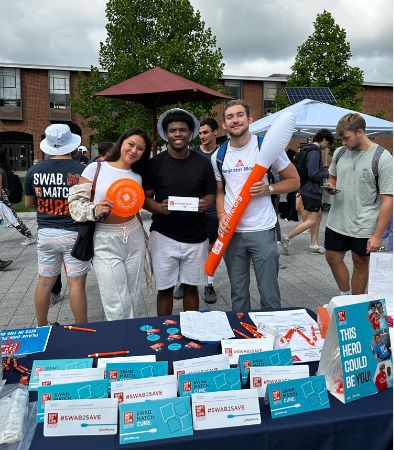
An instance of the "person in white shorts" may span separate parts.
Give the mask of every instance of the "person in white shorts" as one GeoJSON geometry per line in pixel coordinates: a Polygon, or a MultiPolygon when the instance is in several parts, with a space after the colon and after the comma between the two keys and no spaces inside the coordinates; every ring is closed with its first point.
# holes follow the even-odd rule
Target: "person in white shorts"
{"type": "Polygon", "coordinates": [[[157,315],[171,315],[173,307],[173,291],[176,284],[182,283],[184,287],[183,304],[184,310],[198,310],[199,300],[197,286],[205,284],[204,264],[207,256],[208,243],[204,212],[214,201],[216,185],[210,161],[197,153],[189,149],[189,142],[199,134],[199,122],[192,114],[180,109],[173,109],[163,113],[158,122],[158,130],[161,137],[167,141],[168,149],[151,160],[143,184],[146,198],[144,208],[153,213],[149,243],[157,290],[157,315]],[[169,204],[169,196],[184,197],[193,197],[198,199],[198,211],[184,211],[172,210],[169,204]]]}
{"type": "Polygon", "coordinates": [[[83,262],[73,258],[70,254],[78,234],[78,225],[72,219],[69,212],[67,196],[71,187],[78,183],[84,167],[71,159],[71,152],[77,148],[81,142],[80,136],[71,133],[70,128],[64,124],[52,124],[45,131],[45,138],[40,144],[40,149],[51,157],[33,166],[27,172],[25,182],[25,207],[37,209],[38,235],[37,243],[38,259],[38,271],[39,277],[34,298],[38,326],[44,326],[48,324],[47,318],[51,291],[54,285],[63,265],[66,272],[70,295],[70,303],[75,323],[85,323],[87,319],[87,304],[85,288],[86,276],[90,269],[90,262],[83,262]]]}

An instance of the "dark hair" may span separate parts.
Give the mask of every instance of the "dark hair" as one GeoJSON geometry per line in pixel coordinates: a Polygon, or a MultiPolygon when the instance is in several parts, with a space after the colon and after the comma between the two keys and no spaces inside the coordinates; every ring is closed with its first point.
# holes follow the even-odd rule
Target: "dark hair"
{"type": "Polygon", "coordinates": [[[167,132],[168,126],[170,123],[177,122],[181,122],[186,123],[189,129],[189,131],[194,131],[195,125],[193,120],[191,116],[185,112],[183,111],[174,111],[169,113],[163,118],[162,125],[164,131],[167,132]]]}
{"type": "Polygon", "coordinates": [[[103,157],[106,156],[113,148],[115,143],[107,141],[109,142],[100,142],[98,145],[98,152],[102,158],[103,157]]]}
{"type": "Polygon", "coordinates": [[[330,145],[334,143],[334,138],[332,133],[327,129],[320,129],[314,136],[312,142],[317,142],[319,143],[323,141],[323,139],[326,139],[327,143],[328,141],[330,145]]]}
{"type": "Polygon", "coordinates": [[[113,148],[109,153],[105,161],[113,162],[118,161],[120,157],[120,151],[124,140],[134,135],[138,135],[144,139],[146,148],[140,160],[136,162],[132,165],[132,170],[138,174],[142,175],[145,170],[148,159],[149,161],[151,150],[151,143],[149,138],[147,134],[143,129],[139,128],[131,128],[121,135],[115,144],[113,148]]]}
{"type": "Polygon", "coordinates": [[[213,131],[218,130],[219,126],[218,127],[218,123],[215,119],[208,117],[200,121],[200,127],[206,125],[208,125],[211,129],[213,131]]]}

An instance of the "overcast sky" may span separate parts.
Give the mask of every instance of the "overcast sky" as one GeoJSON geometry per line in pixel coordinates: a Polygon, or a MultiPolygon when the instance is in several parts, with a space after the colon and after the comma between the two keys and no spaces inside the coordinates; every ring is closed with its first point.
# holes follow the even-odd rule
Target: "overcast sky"
{"type": "MultiPolygon", "coordinates": [[[[385,0],[191,0],[192,5],[200,11],[203,19],[217,37],[218,46],[222,49],[225,64],[224,75],[253,76],[267,76],[273,73],[290,73],[297,49],[313,31],[313,20],[325,9],[332,14],[337,24],[346,30],[353,56],[349,64],[362,68],[365,74],[365,81],[376,82],[392,82],[393,74],[393,0],[385,0]]],[[[82,66],[98,65],[99,42],[105,40],[106,34],[105,0],[1,0],[0,62],[27,64],[82,66]]]]}

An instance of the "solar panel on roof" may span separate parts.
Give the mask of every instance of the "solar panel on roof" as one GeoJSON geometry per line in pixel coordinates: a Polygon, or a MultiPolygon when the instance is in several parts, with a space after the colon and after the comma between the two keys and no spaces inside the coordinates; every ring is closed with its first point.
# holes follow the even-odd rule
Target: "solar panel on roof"
{"type": "Polygon", "coordinates": [[[288,87],[284,89],[290,103],[293,104],[297,103],[305,99],[317,100],[328,104],[335,105],[337,103],[335,98],[331,91],[328,87],[288,87]]]}

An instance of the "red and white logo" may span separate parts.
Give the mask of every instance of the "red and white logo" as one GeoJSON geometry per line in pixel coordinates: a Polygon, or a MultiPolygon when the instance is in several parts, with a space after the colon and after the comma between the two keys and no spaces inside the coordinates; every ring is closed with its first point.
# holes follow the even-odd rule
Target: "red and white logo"
{"type": "Polygon", "coordinates": [[[119,403],[122,403],[124,400],[124,393],[122,392],[116,392],[118,393],[114,393],[114,398],[117,398],[119,403]]]}
{"type": "Polygon", "coordinates": [[[44,386],[48,386],[52,384],[51,381],[47,380],[49,381],[43,381],[41,385],[44,386]]]}
{"type": "Polygon", "coordinates": [[[123,420],[124,424],[133,424],[134,422],[134,412],[125,412],[124,414],[124,418],[123,420]]]}
{"type": "Polygon", "coordinates": [[[184,374],[185,374],[185,370],[179,370],[181,371],[177,371],[177,380],[179,377],[179,375],[184,374]]]}
{"type": "Polygon", "coordinates": [[[58,413],[48,413],[47,420],[47,424],[50,425],[57,425],[58,423],[58,413]]]}
{"type": "Polygon", "coordinates": [[[231,348],[225,348],[225,354],[229,356],[230,357],[234,356],[233,355],[233,349],[231,348]]]}
{"type": "Polygon", "coordinates": [[[272,392],[273,400],[276,401],[280,401],[281,399],[281,391],[279,390],[275,390],[272,392]]]}
{"type": "Polygon", "coordinates": [[[45,402],[52,399],[52,397],[50,393],[44,393],[46,394],[42,394],[41,399],[41,403],[44,404],[45,404],[45,402]]]}
{"type": "Polygon", "coordinates": [[[192,383],[190,381],[186,381],[184,382],[183,383],[183,391],[187,392],[192,390],[192,383]]]}
{"type": "Polygon", "coordinates": [[[244,165],[242,161],[240,160],[238,160],[237,164],[236,162],[236,167],[244,167],[244,165]]]}
{"type": "Polygon", "coordinates": [[[38,374],[44,370],[45,369],[41,366],[37,366],[34,371],[34,375],[36,376],[40,375],[38,374]]]}
{"type": "Polygon", "coordinates": [[[245,370],[249,370],[251,366],[251,361],[249,360],[245,360],[244,363],[244,368],[245,370]]]}
{"type": "Polygon", "coordinates": [[[116,380],[117,380],[118,376],[118,370],[110,370],[109,373],[109,379],[116,380]]]}
{"type": "Polygon", "coordinates": [[[196,417],[204,417],[206,416],[205,405],[196,405],[195,409],[196,417]]]}
{"type": "Polygon", "coordinates": [[[253,387],[256,388],[262,387],[262,378],[260,377],[254,377],[253,380],[253,387]]]}
{"type": "Polygon", "coordinates": [[[339,322],[346,322],[346,311],[344,310],[339,310],[337,313],[337,317],[339,322]]]}

